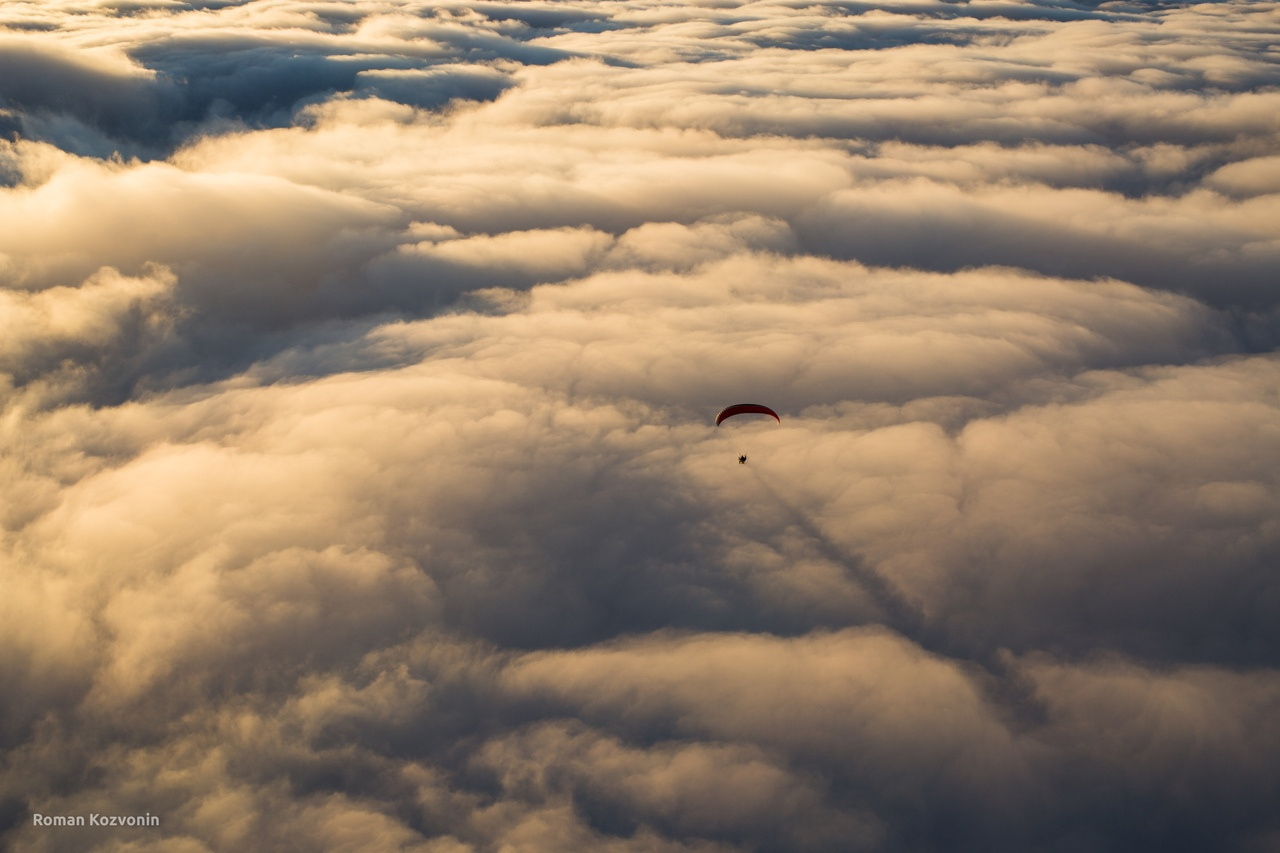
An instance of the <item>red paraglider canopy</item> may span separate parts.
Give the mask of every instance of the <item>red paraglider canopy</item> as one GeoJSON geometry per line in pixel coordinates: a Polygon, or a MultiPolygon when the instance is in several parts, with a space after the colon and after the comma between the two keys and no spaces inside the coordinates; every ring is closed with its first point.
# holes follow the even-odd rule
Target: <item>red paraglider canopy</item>
{"type": "Polygon", "coordinates": [[[725,419],[742,414],[762,414],[771,416],[780,423],[780,419],[777,413],[770,408],[761,404],[749,403],[741,403],[728,406],[718,413],[715,422],[718,427],[725,419]]]}

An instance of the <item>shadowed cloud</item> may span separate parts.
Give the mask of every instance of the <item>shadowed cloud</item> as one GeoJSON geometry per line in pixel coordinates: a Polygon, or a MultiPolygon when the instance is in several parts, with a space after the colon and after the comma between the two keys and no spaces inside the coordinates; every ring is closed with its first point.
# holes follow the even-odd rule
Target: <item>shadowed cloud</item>
{"type": "Polygon", "coordinates": [[[1280,836],[1280,463],[1280,147],[1277,3],[827,2],[662,3],[243,0],[232,2],[13,0],[0,7],[0,787],[0,846],[23,853],[315,851],[713,853],[1274,849],[1280,836]],[[160,826],[42,826],[33,816],[158,815],[160,826]],[[769,404],[781,419],[713,421],[716,410],[743,399],[769,404]]]}

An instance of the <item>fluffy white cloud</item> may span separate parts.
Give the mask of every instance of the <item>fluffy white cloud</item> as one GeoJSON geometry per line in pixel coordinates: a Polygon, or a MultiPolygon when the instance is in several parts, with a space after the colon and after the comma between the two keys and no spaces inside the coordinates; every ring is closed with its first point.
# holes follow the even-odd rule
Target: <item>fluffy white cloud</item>
{"type": "Polygon", "coordinates": [[[14,850],[770,851],[1264,848],[1276,838],[1280,533],[1277,115],[1276,4],[864,3],[555,3],[279,0],[13,3],[0,7],[0,373],[0,836],[14,850]],[[38,828],[31,814],[159,814],[160,829],[38,828]],[[740,399],[773,404],[783,422],[710,419],[740,399]]]}

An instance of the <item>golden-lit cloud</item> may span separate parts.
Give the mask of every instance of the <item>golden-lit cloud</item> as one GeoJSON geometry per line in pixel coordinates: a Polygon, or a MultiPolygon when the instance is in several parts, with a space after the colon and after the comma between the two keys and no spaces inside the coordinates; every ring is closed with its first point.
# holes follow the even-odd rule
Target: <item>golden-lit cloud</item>
{"type": "Polygon", "coordinates": [[[668,3],[247,0],[13,1],[0,9],[0,837],[14,851],[142,850],[681,851],[1268,849],[1280,835],[1280,605],[1273,576],[1280,561],[1280,290],[1280,107],[1276,4],[833,2],[668,3]],[[159,827],[46,827],[32,815],[159,815],[159,827]],[[712,421],[720,406],[746,400],[769,403],[782,419],[712,421]]]}

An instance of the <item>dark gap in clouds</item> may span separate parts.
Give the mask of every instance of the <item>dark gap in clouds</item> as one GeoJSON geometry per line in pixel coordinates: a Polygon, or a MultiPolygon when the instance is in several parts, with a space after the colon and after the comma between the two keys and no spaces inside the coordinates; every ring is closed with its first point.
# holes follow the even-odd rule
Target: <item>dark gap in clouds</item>
{"type": "Polygon", "coordinates": [[[803,250],[843,260],[856,260],[872,266],[908,267],[948,273],[988,265],[1012,266],[1048,275],[1084,280],[1111,277],[1149,288],[1183,294],[1218,308],[1264,314],[1280,303],[1280,293],[1275,286],[1276,250],[1248,254],[1241,252],[1205,254],[1173,245],[1144,245],[1117,235],[1064,229],[1046,221],[1037,222],[975,206],[970,210],[927,209],[893,210],[873,202],[860,210],[853,205],[806,212],[793,223],[803,250]]]}
{"type": "Polygon", "coordinates": [[[900,15],[940,20],[961,19],[1068,22],[1086,20],[1140,20],[1140,12],[1136,7],[1129,9],[1102,9],[1103,4],[1057,3],[1010,3],[984,2],[975,4],[962,0],[941,0],[933,6],[904,4],[889,2],[858,2],[854,0],[840,0],[823,6],[844,10],[857,15],[875,11],[882,11],[900,15]]]}
{"type": "Polygon", "coordinates": [[[984,853],[995,850],[1014,851],[1019,849],[1025,832],[1023,822],[1016,816],[1005,815],[996,803],[979,803],[951,792],[933,790],[887,793],[869,790],[865,783],[847,783],[837,773],[832,785],[841,801],[870,802],[876,814],[892,827],[892,837],[887,849],[904,851],[931,850],[964,853],[984,853]]]}
{"type": "Polygon", "coordinates": [[[1202,4],[1197,0],[1085,0],[1084,6],[1099,9],[1121,9],[1137,15],[1144,15],[1156,11],[1164,11],[1190,8],[1202,4]]]}
{"type": "Polygon", "coordinates": [[[158,46],[137,52],[149,53],[163,72],[155,79],[104,74],[86,66],[36,50],[10,50],[0,54],[0,102],[19,108],[27,117],[25,133],[51,141],[74,153],[105,157],[104,142],[77,143],[74,137],[58,131],[58,115],[66,115],[106,135],[109,144],[123,145],[126,156],[164,157],[209,119],[234,119],[258,126],[279,126],[288,124],[297,105],[306,98],[351,88],[361,68],[317,56],[281,57],[273,50],[244,48],[227,52],[224,45],[202,52],[191,50],[176,58],[158,46]],[[183,61],[177,77],[164,67],[176,65],[175,58],[183,61]]]}
{"type": "MultiPolygon", "coordinates": [[[[450,56],[476,63],[515,58],[527,64],[550,64],[571,55],[563,51],[525,44],[497,35],[446,31],[435,36],[452,40],[436,58],[409,56],[347,58],[315,47],[301,48],[260,38],[210,35],[152,42],[131,49],[130,56],[158,74],[154,78],[105,72],[67,54],[52,52],[35,44],[10,44],[0,55],[0,107],[12,107],[25,135],[50,141],[76,154],[105,157],[116,151],[145,159],[163,157],[211,124],[232,121],[258,128],[292,125],[299,108],[332,95],[356,90],[361,73],[428,70],[450,56]],[[103,139],[64,124],[62,115],[103,135],[103,139]]],[[[509,79],[480,67],[474,73],[457,70],[423,75],[416,84],[410,78],[384,79],[367,90],[418,108],[439,108],[453,100],[492,100],[510,85],[509,79]]]]}
{"type": "Polygon", "coordinates": [[[588,268],[552,270],[529,269],[502,263],[469,263],[465,260],[398,251],[385,253],[370,260],[362,271],[368,283],[382,298],[376,301],[364,300],[368,304],[402,312],[406,317],[425,316],[452,309],[474,292],[495,288],[527,291],[536,285],[561,282],[588,271],[588,268]]]}
{"type": "Polygon", "coordinates": [[[479,69],[472,71],[442,69],[420,73],[386,73],[381,70],[360,72],[354,88],[356,94],[371,94],[377,97],[422,109],[438,109],[455,100],[478,102],[493,101],[515,84],[508,76],[479,69]]]}
{"type": "Polygon", "coordinates": [[[369,730],[353,725],[349,731],[335,731],[331,738],[316,738],[309,744],[311,752],[280,756],[279,763],[251,776],[264,783],[283,777],[287,782],[293,795],[303,798],[318,794],[340,793],[355,796],[373,796],[380,800],[409,799],[409,792],[394,783],[395,764],[367,749],[352,749],[350,737],[356,731],[368,736],[369,730]]]}
{"type": "Polygon", "coordinates": [[[77,399],[97,407],[119,405],[137,397],[164,393],[185,387],[212,384],[250,370],[255,379],[265,384],[300,382],[340,372],[370,372],[400,366],[410,359],[411,353],[381,349],[368,343],[367,334],[379,325],[403,318],[396,314],[376,313],[356,319],[316,320],[281,330],[269,331],[242,324],[210,325],[205,318],[191,318],[178,322],[173,338],[162,347],[147,351],[140,364],[129,364],[124,371],[113,365],[114,382],[87,384],[85,390],[91,393],[77,399]]]}
{"type": "Polygon", "coordinates": [[[624,28],[624,24],[610,21],[608,13],[602,10],[547,4],[521,3],[515,4],[482,2],[469,4],[466,8],[480,13],[493,21],[518,21],[532,28],[539,29],[569,28],[576,32],[601,32],[609,29],[624,28]],[[582,24],[587,24],[590,28],[583,28],[582,24]]]}
{"type": "MultiPolygon", "coordinates": [[[[605,794],[596,792],[586,785],[577,785],[572,792],[572,800],[575,811],[580,814],[588,826],[606,836],[617,838],[631,838],[644,823],[627,804],[605,794]]],[[[681,833],[667,821],[659,820],[653,822],[654,827],[666,837],[687,840],[690,836],[681,833]]],[[[770,853],[768,846],[759,846],[760,853],[770,853]]],[[[738,839],[724,839],[733,842],[738,839]]]]}
{"type": "Polygon", "coordinates": [[[550,65],[576,56],[572,52],[542,45],[528,44],[506,35],[485,31],[475,31],[453,26],[431,26],[424,29],[421,35],[448,46],[451,50],[450,55],[462,60],[477,62],[498,59],[511,59],[526,65],[535,66],[550,65]]]}
{"type": "Polygon", "coordinates": [[[410,707],[414,713],[407,724],[353,725],[353,736],[367,744],[366,731],[371,730],[382,740],[387,757],[406,757],[429,761],[449,774],[459,786],[490,798],[497,798],[501,793],[501,785],[493,774],[474,765],[474,755],[488,739],[536,721],[563,715],[566,709],[547,701],[523,700],[502,696],[486,675],[439,672],[414,667],[411,671],[414,676],[424,677],[429,687],[426,700],[410,707]]]}
{"type": "Polygon", "coordinates": [[[159,11],[164,12],[172,11],[175,7],[167,2],[153,2],[153,0],[107,0],[98,7],[103,11],[109,12],[118,17],[130,17],[159,11]]]}
{"type": "MultiPolygon", "coordinates": [[[[23,180],[23,170],[18,158],[0,155],[0,187],[14,187],[23,180]]],[[[0,109],[0,139],[15,143],[21,138],[22,128],[21,117],[0,109]]]]}
{"type": "Polygon", "coordinates": [[[588,458],[550,483],[540,472],[513,470],[512,480],[490,499],[501,501],[504,511],[466,531],[473,550],[494,555],[468,567],[437,556],[423,556],[420,562],[430,567],[446,601],[444,623],[453,630],[516,649],[571,648],[634,633],[644,633],[666,627],[713,630],[745,630],[764,627],[753,610],[749,593],[733,580],[721,577],[708,557],[716,547],[698,529],[709,522],[709,509],[689,495],[673,493],[668,483],[633,473],[621,476],[609,470],[619,463],[588,458]],[[575,520],[569,527],[552,526],[548,509],[572,509],[575,520]],[[584,536],[586,531],[602,523],[604,536],[584,536]],[[629,520],[622,528],[610,521],[620,516],[629,520]]]}
{"type": "Polygon", "coordinates": [[[25,799],[14,796],[2,796],[0,800],[0,839],[28,819],[31,812],[25,799]]]}
{"type": "MultiPolygon", "coordinates": [[[[975,662],[998,674],[998,652],[1005,648],[1019,655],[1043,649],[1062,661],[1087,661],[1110,651],[1154,667],[1183,663],[1245,668],[1274,668],[1280,666],[1280,597],[1273,591],[1270,575],[1280,556],[1280,546],[1260,546],[1250,558],[1223,560],[1216,575],[1196,574],[1196,558],[1182,558],[1151,546],[1151,554],[1126,555],[1126,569],[1135,577],[1121,584],[1102,567],[1093,567],[1089,583],[1057,599],[1052,582],[1034,589],[1036,571],[1062,574],[1073,571],[1067,554],[1055,560],[1048,555],[1034,565],[1015,567],[994,563],[973,568],[976,573],[993,572],[993,581],[1004,583],[1010,571],[1032,587],[1015,616],[1001,613],[1007,605],[1003,592],[985,589],[971,599],[946,602],[926,630],[926,648],[975,662]]],[[[1158,531],[1149,531],[1146,536],[1157,539],[1158,531]]]]}
{"type": "Polygon", "coordinates": [[[17,390],[53,382],[59,387],[41,393],[45,406],[87,404],[95,408],[110,407],[187,387],[215,383],[248,371],[261,383],[299,382],[340,372],[370,372],[401,366],[421,356],[415,349],[388,347],[369,338],[369,332],[384,324],[428,316],[445,308],[399,313],[384,309],[339,316],[302,319],[273,330],[233,320],[216,322],[207,314],[170,303],[161,312],[174,314],[161,330],[152,327],[167,318],[151,309],[136,309],[123,317],[117,337],[109,341],[66,345],[50,344],[43,353],[27,354],[21,363],[9,366],[0,360],[0,369],[17,390]]]}
{"type": "Polygon", "coordinates": [[[792,51],[823,51],[828,50],[861,51],[888,50],[909,45],[969,45],[974,39],[987,37],[996,34],[997,30],[985,31],[979,28],[968,28],[962,31],[942,31],[919,26],[905,26],[897,27],[858,28],[848,32],[830,31],[816,31],[806,28],[799,28],[785,35],[748,35],[743,39],[759,48],[772,49],[782,48],[792,51]]]}
{"type": "Polygon", "coordinates": [[[259,1],[257,0],[186,0],[178,5],[177,9],[188,11],[216,11],[231,8],[249,6],[259,1]]]}
{"type": "MultiPolygon", "coordinates": [[[[1164,79],[1156,83],[1141,81],[1143,85],[1150,86],[1154,92],[1171,92],[1204,93],[1210,96],[1264,91],[1280,85],[1280,64],[1254,68],[1247,73],[1236,73],[1230,81],[1212,77],[1210,73],[1202,70],[1178,68],[1160,68],[1159,70],[1178,74],[1177,80],[1164,79]]],[[[1257,131],[1245,134],[1267,139],[1268,133],[1257,131]]],[[[1148,70],[1145,66],[1131,69],[1127,74],[1148,70]]],[[[1244,58],[1243,51],[1239,58],[1244,58]]]]}
{"type": "Polygon", "coordinates": [[[369,16],[368,12],[359,8],[355,5],[345,8],[331,4],[327,4],[323,6],[310,8],[309,13],[318,20],[330,27],[332,32],[347,33],[356,30],[359,24],[369,16]]]}
{"type": "Polygon", "coordinates": [[[189,385],[212,383],[245,371],[263,385],[301,382],[340,373],[375,372],[404,366],[422,358],[421,352],[407,345],[399,346],[370,334],[385,324],[395,324],[407,319],[400,314],[375,313],[356,319],[321,321],[267,335],[259,330],[241,326],[228,331],[225,335],[204,336],[193,328],[184,339],[192,351],[173,361],[189,366],[169,374],[158,372],[147,377],[147,391],[152,392],[171,390],[189,385]]]}
{"type": "Polygon", "coordinates": [[[144,77],[109,73],[79,61],[67,54],[54,54],[33,45],[10,42],[0,52],[0,105],[38,114],[66,113],[87,124],[97,126],[110,135],[147,138],[168,135],[168,123],[160,114],[161,95],[152,81],[144,77]]]}
{"type": "Polygon", "coordinates": [[[327,95],[352,90],[358,73],[363,69],[322,57],[292,57],[281,60],[264,51],[234,68],[204,67],[195,76],[175,84],[182,100],[181,113],[187,121],[197,123],[209,120],[232,119],[246,123],[251,127],[281,127],[291,125],[297,107],[323,100],[327,95]]]}
{"type": "Polygon", "coordinates": [[[1226,312],[1228,325],[1235,340],[1239,342],[1241,351],[1245,353],[1256,354],[1272,352],[1280,348],[1280,305],[1266,312],[1260,311],[1252,312],[1233,307],[1226,312]]]}
{"type": "Polygon", "coordinates": [[[224,37],[209,35],[145,44],[130,51],[133,58],[160,73],[158,84],[165,92],[170,120],[193,125],[211,118],[233,118],[254,126],[284,126],[291,122],[295,108],[305,101],[336,92],[351,90],[359,73],[373,68],[413,67],[414,61],[407,58],[389,61],[384,58],[349,61],[311,49],[244,37],[224,37]]]}
{"type": "Polygon", "coordinates": [[[33,21],[8,20],[0,19],[0,28],[11,31],[22,32],[37,32],[42,33],[51,32],[55,32],[62,28],[58,24],[33,21]]]}
{"type": "Polygon", "coordinates": [[[1102,850],[1192,853],[1218,849],[1251,850],[1248,842],[1238,842],[1224,849],[1223,839],[1238,839],[1251,833],[1275,828],[1277,824],[1271,816],[1256,808],[1240,808],[1228,802],[1216,813],[1188,794],[1157,791],[1137,793],[1127,787],[1110,767],[1067,767],[1058,806],[1057,823],[1050,822],[1037,826],[1033,842],[1049,850],[1102,850]]]}
{"type": "MultiPolygon", "coordinates": [[[[1196,126],[1174,120],[1163,126],[1145,123],[1140,118],[1036,115],[979,112],[953,121],[939,122],[877,110],[880,101],[896,101],[894,96],[871,93],[854,99],[825,95],[816,99],[832,104],[865,102],[866,114],[805,112],[783,116],[745,112],[699,116],[690,124],[693,129],[710,130],[727,139],[782,136],[800,140],[828,140],[848,146],[891,142],[942,147],[959,147],[983,141],[1009,148],[1033,144],[1099,146],[1115,150],[1151,145],[1168,145],[1190,148],[1203,145],[1255,144],[1265,146],[1271,134],[1270,129],[1206,125],[1196,126]]],[[[1010,78],[1030,82],[1057,82],[1064,77],[1059,72],[1027,66],[1017,69],[1010,78]]],[[[689,60],[710,63],[739,61],[739,55],[720,52],[689,60]]],[[[556,123],[571,124],[581,119],[559,117],[556,123]]],[[[748,87],[732,87],[728,92],[753,91],[748,87]]],[[[768,90],[760,90],[760,100],[767,101],[768,90]]],[[[626,63],[605,62],[609,65],[628,67],[626,63]]],[[[1070,98],[1059,93],[1048,97],[1070,98]]],[[[1065,83],[1073,82],[1074,78],[1066,76],[1065,83]]]]}
{"type": "Polygon", "coordinates": [[[1224,155],[1216,158],[1207,158],[1203,161],[1192,165],[1175,175],[1161,175],[1148,173],[1137,163],[1125,171],[1107,176],[1093,184],[1080,184],[1086,188],[1093,187],[1119,195],[1128,200],[1138,200],[1161,196],[1173,199],[1182,197],[1201,188],[1204,180],[1221,166],[1234,161],[1224,155]]]}

